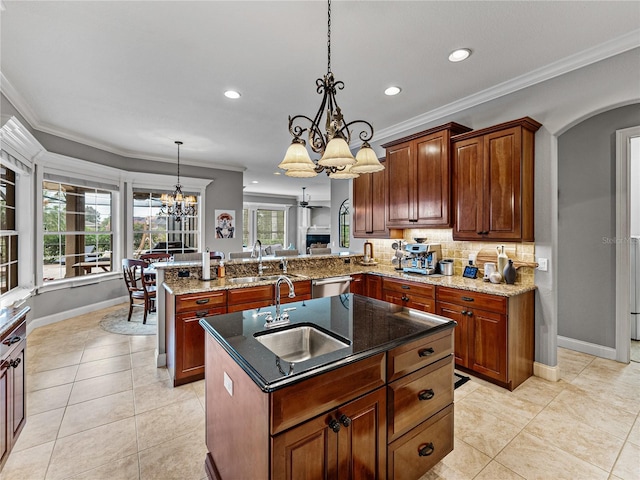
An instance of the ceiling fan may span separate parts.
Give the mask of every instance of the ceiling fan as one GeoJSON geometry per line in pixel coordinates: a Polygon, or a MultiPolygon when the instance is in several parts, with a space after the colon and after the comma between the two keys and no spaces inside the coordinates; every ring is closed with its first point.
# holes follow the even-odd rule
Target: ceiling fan
{"type": "Polygon", "coordinates": [[[316,208],[323,208],[319,206],[314,206],[309,204],[309,201],[306,200],[305,193],[306,187],[302,187],[302,191],[303,191],[302,195],[302,199],[299,203],[299,206],[303,208],[307,208],[311,209],[316,208]]]}

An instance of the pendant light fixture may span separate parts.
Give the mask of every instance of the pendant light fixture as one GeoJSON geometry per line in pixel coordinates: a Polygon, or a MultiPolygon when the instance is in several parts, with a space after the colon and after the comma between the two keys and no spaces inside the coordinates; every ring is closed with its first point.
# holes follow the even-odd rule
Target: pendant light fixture
{"type": "Polygon", "coordinates": [[[162,194],[161,199],[162,205],[159,212],[160,216],[173,216],[176,222],[181,222],[184,217],[196,215],[196,209],[197,199],[191,195],[184,196],[180,182],[180,146],[184,143],[180,141],[174,141],[178,147],[177,162],[177,181],[172,194],[162,194]]]}
{"type": "Polygon", "coordinates": [[[324,77],[316,80],[316,91],[323,96],[320,107],[313,119],[303,115],[289,116],[289,131],[293,137],[292,143],[287,150],[285,157],[278,167],[284,170],[287,176],[296,177],[313,177],[324,170],[330,178],[354,178],[363,173],[370,173],[384,169],[368,142],[372,139],[374,131],[372,125],[364,120],[345,121],[340,108],[335,97],[337,89],[344,89],[343,81],[336,81],[331,70],[331,0],[328,0],[327,73],[324,77]],[[362,129],[358,136],[363,143],[355,159],[350,151],[351,129],[358,124],[362,124],[362,129]],[[312,161],[306,148],[306,142],[301,137],[306,133],[310,149],[321,157],[318,161],[312,161]],[[327,118],[322,122],[323,115],[327,118]],[[324,132],[321,126],[324,122],[324,132]]]}

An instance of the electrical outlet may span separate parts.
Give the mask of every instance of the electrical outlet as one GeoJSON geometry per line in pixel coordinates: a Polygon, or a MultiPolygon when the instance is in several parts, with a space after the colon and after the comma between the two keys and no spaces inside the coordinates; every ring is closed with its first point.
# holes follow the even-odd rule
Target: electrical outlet
{"type": "Polygon", "coordinates": [[[224,387],[228,392],[230,396],[233,396],[233,382],[232,380],[226,372],[224,372],[224,377],[223,381],[224,383],[224,387]]]}
{"type": "Polygon", "coordinates": [[[187,270],[179,270],[178,273],[178,277],[181,278],[185,278],[190,276],[190,272],[187,270]]]}
{"type": "Polygon", "coordinates": [[[546,258],[538,258],[537,262],[538,264],[538,270],[541,271],[548,271],[548,259],[546,258]]]}
{"type": "Polygon", "coordinates": [[[468,255],[468,259],[471,263],[475,265],[476,261],[476,254],[473,253],[468,255]]]}

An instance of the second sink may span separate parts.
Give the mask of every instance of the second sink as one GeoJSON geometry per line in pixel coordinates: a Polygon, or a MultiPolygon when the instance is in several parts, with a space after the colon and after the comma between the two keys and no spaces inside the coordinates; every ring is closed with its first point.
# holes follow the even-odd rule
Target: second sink
{"type": "MultiPolygon", "coordinates": [[[[261,281],[274,281],[278,279],[280,275],[266,275],[261,276],[250,276],[244,277],[228,278],[227,281],[231,283],[237,283],[241,284],[248,283],[253,283],[261,281]]],[[[293,278],[298,277],[298,275],[283,275],[289,278],[293,278]]]]}
{"type": "Polygon", "coordinates": [[[325,330],[313,324],[305,323],[295,325],[272,331],[260,332],[254,335],[257,341],[263,345],[283,360],[290,362],[300,362],[306,360],[350,346],[350,341],[325,330]]]}

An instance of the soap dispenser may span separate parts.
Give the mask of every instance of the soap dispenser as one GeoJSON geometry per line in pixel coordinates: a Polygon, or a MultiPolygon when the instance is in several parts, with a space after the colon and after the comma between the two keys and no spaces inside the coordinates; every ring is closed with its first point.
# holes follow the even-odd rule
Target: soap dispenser
{"type": "Polygon", "coordinates": [[[500,245],[497,249],[498,254],[497,261],[498,261],[497,272],[498,272],[502,275],[506,266],[507,266],[508,261],[508,257],[505,252],[505,245],[500,245]]]}

